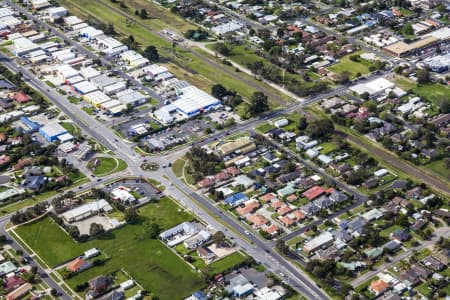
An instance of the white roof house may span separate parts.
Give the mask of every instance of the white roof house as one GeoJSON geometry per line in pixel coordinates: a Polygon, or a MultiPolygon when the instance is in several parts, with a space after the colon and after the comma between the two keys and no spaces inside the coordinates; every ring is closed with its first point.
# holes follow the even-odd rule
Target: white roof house
{"type": "Polygon", "coordinates": [[[97,248],[92,248],[84,252],[84,258],[87,259],[97,256],[101,253],[100,252],[97,248]]]}
{"type": "Polygon", "coordinates": [[[243,24],[236,21],[231,21],[211,28],[211,30],[217,35],[224,35],[230,32],[236,31],[242,28],[243,28],[243,24]]]}
{"type": "Polygon", "coordinates": [[[332,233],[331,233],[327,231],[323,232],[318,236],[310,240],[304,244],[303,249],[306,253],[309,253],[329,244],[334,240],[333,237],[332,233]]]}
{"type": "Polygon", "coordinates": [[[82,205],[66,212],[61,215],[63,219],[67,222],[72,222],[81,220],[89,217],[97,213],[104,212],[109,212],[113,210],[110,204],[106,200],[103,199],[91,202],[82,205]]]}

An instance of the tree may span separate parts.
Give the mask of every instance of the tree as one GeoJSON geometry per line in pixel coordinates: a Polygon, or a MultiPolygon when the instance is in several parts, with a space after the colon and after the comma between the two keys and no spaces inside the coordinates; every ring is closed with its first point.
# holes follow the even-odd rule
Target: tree
{"type": "Polygon", "coordinates": [[[306,117],[302,116],[301,116],[298,121],[297,128],[300,130],[305,130],[307,127],[308,123],[306,117]]]}
{"type": "Polygon", "coordinates": [[[438,106],[441,113],[449,113],[450,111],[450,98],[446,96],[441,96],[443,97],[438,98],[436,102],[438,106]]]}
{"type": "Polygon", "coordinates": [[[218,99],[221,99],[227,95],[227,91],[225,87],[224,87],[220,84],[216,84],[211,88],[211,92],[212,96],[213,96],[218,99]]]}
{"type": "Polygon", "coordinates": [[[400,214],[397,218],[395,222],[397,226],[398,225],[404,227],[408,227],[409,225],[409,223],[408,216],[404,215],[405,214],[400,214]]]}
{"type": "Polygon", "coordinates": [[[250,99],[250,103],[248,109],[249,115],[254,116],[260,113],[267,111],[269,108],[268,102],[268,98],[264,93],[257,91],[258,92],[254,92],[250,99]]]}
{"type": "Polygon", "coordinates": [[[332,122],[328,119],[322,119],[318,120],[315,120],[309,123],[306,129],[306,133],[312,138],[316,139],[317,138],[322,138],[330,136],[334,131],[334,126],[332,122]]]}
{"type": "Polygon", "coordinates": [[[214,47],[217,52],[224,56],[226,56],[230,55],[231,51],[231,50],[226,44],[222,43],[216,43],[214,47]]]}
{"type": "Polygon", "coordinates": [[[151,61],[158,61],[159,59],[159,54],[155,46],[151,45],[150,45],[145,48],[143,55],[145,57],[151,61]]]}
{"type": "Polygon", "coordinates": [[[289,250],[288,247],[282,239],[278,239],[276,242],[276,248],[280,253],[285,255],[288,254],[289,250]]]}
{"type": "Polygon", "coordinates": [[[159,234],[161,230],[159,225],[156,223],[149,223],[145,225],[145,231],[147,235],[150,239],[157,239],[159,234]]]}
{"type": "Polygon", "coordinates": [[[405,35],[409,36],[414,34],[414,30],[411,24],[409,23],[408,23],[404,25],[402,29],[402,33],[405,35]]]}
{"type": "Polygon", "coordinates": [[[216,245],[220,246],[224,242],[226,238],[223,232],[222,231],[218,231],[212,236],[212,240],[216,245]]]}
{"type": "Polygon", "coordinates": [[[142,19],[146,19],[148,18],[148,14],[146,10],[145,9],[141,9],[139,15],[142,19]]]}
{"type": "Polygon", "coordinates": [[[50,290],[50,294],[54,297],[56,297],[58,294],[57,290],[53,288],[50,290]]]}
{"type": "Polygon", "coordinates": [[[423,84],[429,82],[430,78],[429,77],[429,71],[426,69],[421,69],[417,71],[417,81],[419,84],[423,84]]]}
{"type": "Polygon", "coordinates": [[[103,234],[105,231],[103,225],[97,223],[93,223],[90,225],[89,234],[91,236],[95,236],[103,234]]]}
{"type": "Polygon", "coordinates": [[[137,222],[139,216],[136,208],[134,207],[128,207],[124,212],[124,218],[127,223],[132,224],[136,223],[136,220],[137,222]]]}

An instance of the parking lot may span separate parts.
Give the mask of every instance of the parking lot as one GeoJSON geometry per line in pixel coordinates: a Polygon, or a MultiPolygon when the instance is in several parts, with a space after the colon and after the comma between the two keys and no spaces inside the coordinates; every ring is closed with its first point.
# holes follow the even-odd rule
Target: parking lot
{"type": "Polygon", "coordinates": [[[108,192],[118,187],[123,186],[128,187],[133,189],[138,188],[137,192],[143,197],[145,197],[149,199],[157,199],[159,198],[158,191],[156,188],[149,184],[138,179],[135,180],[125,179],[106,185],[104,188],[105,191],[108,192]]]}

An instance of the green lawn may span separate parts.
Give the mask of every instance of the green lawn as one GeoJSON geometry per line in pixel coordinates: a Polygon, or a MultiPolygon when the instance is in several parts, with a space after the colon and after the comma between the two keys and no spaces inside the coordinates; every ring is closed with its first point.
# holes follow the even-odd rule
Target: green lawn
{"type": "Polygon", "coordinates": [[[443,176],[449,180],[450,180],[450,170],[445,167],[445,164],[443,159],[439,159],[441,160],[436,160],[426,165],[427,168],[438,174],[443,176]]]}
{"type": "Polygon", "coordinates": [[[79,132],[79,128],[77,126],[70,122],[64,122],[60,123],[60,125],[67,130],[70,134],[75,135],[79,132]]]}
{"type": "Polygon", "coordinates": [[[363,53],[363,51],[359,51],[339,58],[339,62],[335,64],[328,68],[331,71],[337,74],[344,73],[342,72],[346,71],[350,72],[350,77],[351,79],[355,78],[357,73],[365,74],[369,73],[369,67],[371,64],[370,62],[365,60],[361,58],[359,62],[353,61],[350,60],[350,56],[355,55],[359,55],[363,53]]]}
{"type": "Polygon", "coordinates": [[[183,173],[183,169],[186,161],[183,159],[177,159],[172,165],[172,170],[177,177],[182,177],[183,173]]]}
{"type": "Polygon", "coordinates": [[[127,166],[126,162],[121,159],[108,157],[100,157],[96,158],[99,162],[95,170],[91,168],[96,176],[104,176],[108,175],[112,173],[119,172],[124,170],[128,167],[127,166]]]}
{"type": "Polygon", "coordinates": [[[82,110],[86,112],[87,114],[92,115],[93,115],[94,111],[94,108],[86,106],[82,107],[82,110]]]}
{"type": "Polygon", "coordinates": [[[205,285],[199,275],[188,267],[185,263],[169,250],[161,241],[148,239],[144,235],[143,224],[148,221],[158,223],[163,230],[188,220],[192,220],[192,216],[180,209],[175,202],[167,198],[163,198],[157,203],[151,203],[139,209],[140,216],[138,224],[132,225],[127,225],[108,234],[104,238],[83,243],[76,243],[48,217],[34,223],[21,226],[15,230],[38,254],[48,265],[55,266],[79,255],[86,250],[94,247],[98,248],[111,257],[104,265],[92,268],[77,275],[67,281],[72,288],[98,275],[111,273],[123,267],[138,282],[161,299],[182,299],[205,285]]]}
{"type": "Polygon", "coordinates": [[[380,236],[385,237],[389,237],[391,233],[392,233],[398,229],[404,229],[400,226],[395,225],[391,226],[383,230],[379,233],[380,236]]]}
{"type": "Polygon", "coordinates": [[[270,130],[274,128],[275,128],[272,124],[268,123],[263,123],[263,124],[255,128],[255,130],[263,134],[264,134],[270,130]]]}
{"type": "Polygon", "coordinates": [[[323,154],[327,154],[333,151],[337,148],[337,145],[335,143],[331,142],[326,142],[319,145],[323,148],[322,149],[320,152],[323,154]]]}
{"type": "Polygon", "coordinates": [[[211,275],[215,275],[223,272],[230,269],[246,260],[247,258],[246,256],[239,252],[235,252],[235,253],[229,255],[224,258],[209,265],[209,266],[211,270],[211,275]]]}
{"type": "Polygon", "coordinates": [[[413,81],[404,77],[397,76],[395,80],[396,84],[403,89],[407,90],[411,90],[414,94],[431,102],[436,104],[436,101],[444,97],[448,97],[450,93],[450,88],[441,84],[437,83],[417,84],[413,81]]]}

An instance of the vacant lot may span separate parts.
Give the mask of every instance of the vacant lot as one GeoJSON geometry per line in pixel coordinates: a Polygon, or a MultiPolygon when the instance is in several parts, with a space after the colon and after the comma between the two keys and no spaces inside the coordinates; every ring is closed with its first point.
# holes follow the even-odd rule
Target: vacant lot
{"type": "Polygon", "coordinates": [[[437,83],[417,84],[413,81],[409,79],[399,76],[395,78],[395,83],[400,87],[405,90],[410,90],[415,94],[420,97],[436,104],[436,101],[448,96],[450,93],[450,88],[441,84],[437,83]]]}
{"type": "Polygon", "coordinates": [[[369,72],[369,67],[371,64],[370,62],[365,60],[361,58],[360,59],[359,61],[354,61],[350,60],[350,56],[355,55],[359,55],[363,53],[364,52],[360,51],[339,58],[339,63],[335,64],[328,68],[331,71],[337,74],[340,74],[346,71],[350,72],[350,77],[351,79],[355,78],[357,73],[364,74],[370,73],[369,72]]]}
{"type": "Polygon", "coordinates": [[[145,236],[145,224],[149,222],[156,222],[163,230],[187,220],[193,219],[190,215],[183,211],[171,200],[163,197],[158,203],[152,203],[140,208],[140,218],[136,225],[127,225],[108,234],[98,240],[94,240],[86,243],[76,243],[48,217],[37,222],[21,226],[15,232],[22,237],[45,262],[52,266],[58,265],[79,255],[88,249],[95,247],[99,248],[111,257],[104,265],[92,268],[75,276],[67,281],[71,288],[101,274],[107,274],[117,270],[123,268],[137,281],[161,299],[182,299],[203,286],[203,281],[198,274],[192,270],[163,244],[158,240],[152,240],[145,236]]]}

